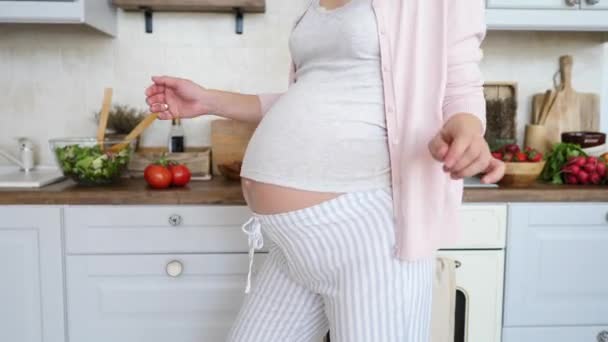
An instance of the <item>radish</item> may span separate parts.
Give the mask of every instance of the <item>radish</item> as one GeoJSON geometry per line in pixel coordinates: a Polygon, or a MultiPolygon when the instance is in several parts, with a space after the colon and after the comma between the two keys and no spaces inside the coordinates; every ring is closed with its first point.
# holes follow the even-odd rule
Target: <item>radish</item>
{"type": "Polygon", "coordinates": [[[586,164],[586,158],[582,156],[576,156],[578,157],[573,157],[569,158],[567,164],[565,165],[575,165],[582,166],[586,164]]]}
{"type": "Polygon", "coordinates": [[[588,164],[597,165],[598,161],[598,159],[597,158],[593,156],[588,156],[590,157],[587,157],[586,163],[588,164]]]}
{"type": "Polygon", "coordinates": [[[606,164],[603,162],[599,162],[596,167],[596,171],[599,176],[603,178],[606,177],[606,164]]]}
{"type": "Polygon", "coordinates": [[[588,184],[590,176],[589,173],[588,173],[583,170],[581,170],[576,175],[577,179],[580,184],[588,184]]]}
{"type": "Polygon", "coordinates": [[[565,176],[565,181],[567,184],[571,184],[574,185],[578,183],[577,177],[574,175],[570,174],[565,176]]]}
{"type": "Polygon", "coordinates": [[[595,173],[597,165],[598,164],[590,164],[588,163],[583,166],[583,171],[584,169],[587,173],[592,174],[590,173],[595,173]]]}
{"type": "Polygon", "coordinates": [[[602,178],[596,173],[592,173],[590,177],[590,182],[595,185],[600,184],[602,178]]]}
{"type": "Polygon", "coordinates": [[[566,165],[563,169],[563,172],[568,173],[574,174],[575,175],[579,173],[580,169],[580,168],[578,165],[574,164],[570,165],[566,165]]]}

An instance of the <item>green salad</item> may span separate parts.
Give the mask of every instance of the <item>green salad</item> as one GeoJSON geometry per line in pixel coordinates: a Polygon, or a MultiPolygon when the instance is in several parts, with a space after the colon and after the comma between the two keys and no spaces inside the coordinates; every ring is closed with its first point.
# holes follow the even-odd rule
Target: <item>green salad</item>
{"type": "Polygon", "coordinates": [[[87,184],[105,184],[110,183],[118,178],[127,166],[130,158],[130,147],[127,147],[117,153],[105,152],[101,150],[100,146],[94,146],[90,147],[75,145],[70,145],[63,147],[59,147],[54,150],[58,161],[65,175],[72,178],[80,183],[87,184]]]}

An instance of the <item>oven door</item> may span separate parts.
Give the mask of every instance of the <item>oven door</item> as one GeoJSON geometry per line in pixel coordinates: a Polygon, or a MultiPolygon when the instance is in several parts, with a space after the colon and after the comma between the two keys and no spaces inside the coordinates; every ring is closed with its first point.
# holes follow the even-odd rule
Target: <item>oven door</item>
{"type": "Polygon", "coordinates": [[[455,342],[499,342],[501,337],[504,263],[504,250],[440,250],[438,254],[456,261],[456,285],[455,342]]]}

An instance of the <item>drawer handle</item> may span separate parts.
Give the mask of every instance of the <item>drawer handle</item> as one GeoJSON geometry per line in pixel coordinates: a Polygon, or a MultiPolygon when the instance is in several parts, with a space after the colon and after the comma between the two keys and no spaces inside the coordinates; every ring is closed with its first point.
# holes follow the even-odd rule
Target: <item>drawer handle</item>
{"type": "Polygon", "coordinates": [[[174,214],[170,216],[168,220],[169,224],[174,227],[180,226],[182,224],[183,220],[181,216],[177,214],[174,214]]]}
{"type": "Polygon", "coordinates": [[[600,342],[608,342],[608,331],[605,330],[598,333],[597,337],[597,341],[600,342]]]}
{"type": "Polygon", "coordinates": [[[566,0],[566,4],[571,7],[573,7],[579,5],[580,5],[580,0],[566,0]]]}
{"type": "Polygon", "coordinates": [[[455,267],[455,268],[459,268],[463,265],[462,264],[460,261],[456,260],[454,261],[455,267]]]}
{"type": "Polygon", "coordinates": [[[174,277],[175,278],[180,276],[183,272],[183,265],[180,261],[176,260],[173,260],[168,263],[166,267],[166,272],[170,277],[174,277]]]}
{"type": "Polygon", "coordinates": [[[597,4],[601,1],[599,0],[587,0],[587,4],[592,5],[592,6],[597,4]]]}

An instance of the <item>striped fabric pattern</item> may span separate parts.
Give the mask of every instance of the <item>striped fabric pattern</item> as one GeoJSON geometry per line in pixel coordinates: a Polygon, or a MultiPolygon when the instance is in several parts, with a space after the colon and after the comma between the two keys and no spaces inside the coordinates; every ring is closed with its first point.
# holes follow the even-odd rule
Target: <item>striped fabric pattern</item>
{"type": "Polygon", "coordinates": [[[372,190],[347,193],[309,208],[272,215],[254,215],[266,238],[273,242],[267,260],[253,281],[251,290],[228,337],[228,341],[249,342],[319,342],[329,329],[332,342],[429,342],[434,257],[410,261],[400,261],[394,258],[392,249],[395,243],[391,192],[390,187],[372,190]]]}

